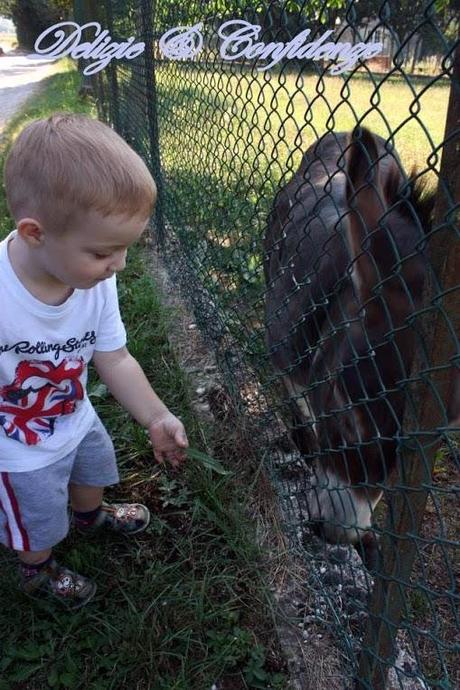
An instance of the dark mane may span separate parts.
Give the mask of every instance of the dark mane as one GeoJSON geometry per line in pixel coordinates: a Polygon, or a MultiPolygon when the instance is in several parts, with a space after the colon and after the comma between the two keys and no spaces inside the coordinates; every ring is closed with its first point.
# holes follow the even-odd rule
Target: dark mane
{"type": "Polygon", "coordinates": [[[431,230],[435,200],[435,192],[428,184],[426,177],[422,177],[415,167],[411,171],[407,184],[400,188],[398,192],[398,196],[399,200],[404,201],[398,207],[401,214],[405,219],[413,221],[415,214],[426,234],[431,230]]]}

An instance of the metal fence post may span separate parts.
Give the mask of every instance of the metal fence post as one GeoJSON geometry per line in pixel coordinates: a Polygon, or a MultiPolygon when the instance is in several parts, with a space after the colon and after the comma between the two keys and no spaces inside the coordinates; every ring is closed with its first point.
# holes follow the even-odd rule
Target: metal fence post
{"type": "MultiPolygon", "coordinates": [[[[75,0],[74,5],[74,10],[75,20],[82,25],[91,21],[100,21],[100,4],[95,0],[75,0]]],[[[87,75],[83,74],[83,71],[91,61],[83,58],[78,59],[78,68],[83,77],[79,91],[79,96],[94,95],[95,93],[95,87],[96,79],[91,75],[87,75]]]]}
{"type": "Polygon", "coordinates": [[[164,190],[159,145],[159,131],[157,105],[157,90],[155,70],[153,31],[156,3],[149,0],[141,0],[141,17],[145,47],[144,55],[145,61],[145,78],[150,150],[153,172],[157,187],[158,196],[155,209],[155,215],[158,245],[163,246],[165,236],[164,213],[164,190]],[[152,24],[148,24],[151,18],[152,24]]]}
{"type": "Polygon", "coordinates": [[[403,428],[405,436],[410,438],[410,443],[401,447],[401,474],[397,485],[398,493],[389,511],[389,523],[382,541],[382,564],[376,580],[360,658],[356,686],[360,690],[384,690],[388,669],[392,662],[396,635],[403,615],[405,601],[404,586],[409,583],[416,552],[416,539],[419,534],[425,510],[435,457],[446,422],[445,411],[442,402],[447,396],[449,378],[454,355],[458,355],[458,342],[460,311],[460,287],[458,283],[460,268],[460,249],[458,221],[460,198],[460,48],[457,42],[453,63],[450,92],[433,226],[435,230],[429,243],[432,269],[424,293],[426,307],[420,321],[429,357],[427,362],[420,350],[416,355],[411,377],[416,379],[412,397],[419,410],[417,417],[406,410],[403,428]]]}

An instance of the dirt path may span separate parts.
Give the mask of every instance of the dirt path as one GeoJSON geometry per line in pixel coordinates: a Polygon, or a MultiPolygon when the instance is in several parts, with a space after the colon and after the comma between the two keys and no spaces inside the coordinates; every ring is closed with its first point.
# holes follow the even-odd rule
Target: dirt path
{"type": "Polygon", "coordinates": [[[0,140],[7,122],[28,99],[40,89],[40,82],[45,78],[58,71],[58,60],[40,60],[28,58],[24,52],[11,51],[0,57],[0,140]]]}

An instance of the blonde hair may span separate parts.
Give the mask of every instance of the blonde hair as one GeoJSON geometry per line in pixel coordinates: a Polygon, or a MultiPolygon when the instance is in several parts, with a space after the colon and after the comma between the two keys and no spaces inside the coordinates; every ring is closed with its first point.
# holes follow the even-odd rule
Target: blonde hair
{"type": "Polygon", "coordinates": [[[49,230],[62,232],[72,227],[72,218],[82,211],[93,210],[100,212],[103,216],[116,215],[147,218],[151,215],[156,199],[156,185],[146,165],[137,153],[110,127],[98,120],[82,114],[59,112],[47,118],[34,121],[24,128],[14,142],[5,163],[4,176],[7,203],[11,214],[16,222],[25,217],[34,218],[49,230]]]}

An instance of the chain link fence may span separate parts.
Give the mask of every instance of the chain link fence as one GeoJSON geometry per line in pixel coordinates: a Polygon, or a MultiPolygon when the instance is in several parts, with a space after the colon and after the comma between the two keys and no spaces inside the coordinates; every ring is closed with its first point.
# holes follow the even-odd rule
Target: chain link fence
{"type": "MultiPolygon", "coordinates": [[[[333,641],[341,659],[336,688],[460,688],[459,551],[459,483],[460,365],[459,330],[460,66],[458,1],[274,1],[270,2],[141,0],[76,2],[75,20],[99,21],[115,41],[145,41],[145,51],[133,60],[114,60],[91,78],[101,119],[109,122],[146,160],[158,184],[159,196],[155,214],[156,237],[172,276],[193,305],[199,326],[214,350],[238,413],[252,424],[254,444],[277,489],[292,553],[300,554],[308,570],[305,599],[297,604],[306,647],[321,635],[333,641]],[[198,25],[204,42],[195,58],[166,58],[160,40],[172,27],[198,25]],[[225,60],[219,52],[228,34],[219,27],[233,19],[261,27],[248,55],[230,45],[225,60]],[[354,63],[325,50],[326,40],[352,44],[381,42],[380,54],[354,63]],[[318,41],[314,57],[287,56],[267,69],[276,46],[293,40],[303,30],[306,44],[318,41]]],[[[198,46],[197,31],[187,46],[198,46]]]]}

